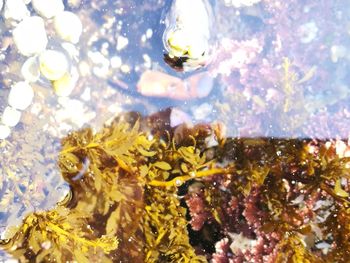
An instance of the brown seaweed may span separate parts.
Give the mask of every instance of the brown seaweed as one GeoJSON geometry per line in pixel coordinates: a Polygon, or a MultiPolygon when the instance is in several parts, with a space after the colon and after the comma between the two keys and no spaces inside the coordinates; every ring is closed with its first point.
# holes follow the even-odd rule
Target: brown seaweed
{"type": "Polygon", "coordinates": [[[15,258],[23,262],[33,261],[40,262],[56,261],[101,262],[205,262],[212,259],[216,262],[250,262],[344,262],[349,258],[350,220],[348,192],[350,188],[348,179],[350,158],[337,155],[334,143],[299,139],[250,138],[223,138],[219,125],[198,125],[192,128],[181,126],[174,129],[167,127],[165,119],[155,121],[156,117],[141,118],[136,114],[128,114],[96,133],[89,128],[72,133],[62,140],[62,149],[59,155],[59,165],[63,177],[71,187],[70,195],[50,211],[40,211],[28,215],[18,229],[12,229],[13,236],[1,241],[1,247],[15,258]],[[250,245],[251,250],[236,245],[239,239],[250,245]],[[321,241],[330,245],[327,251],[317,246],[321,241]]]}

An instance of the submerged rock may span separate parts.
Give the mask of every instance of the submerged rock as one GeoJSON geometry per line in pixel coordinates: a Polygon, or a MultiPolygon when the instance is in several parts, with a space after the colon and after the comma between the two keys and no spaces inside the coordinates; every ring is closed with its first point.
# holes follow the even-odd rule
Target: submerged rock
{"type": "MultiPolygon", "coordinates": [[[[8,0],[5,2],[4,11],[4,15],[5,19],[13,19],[19,21],[30,15],[30,13],[25,4],[23,1],[24,0],[8,0]]],[[[2,6],[2,2],[1,0],[0,7],[0,11],[2,6]]]]}
{"type": "Polygon", "coordinates": [[[163,35],[163,41],[165,49],[167,52],[165,61],[173,67],[177,65],[179,66],[175,69],[189,71],[205,66],[208,63],[210,55],[210,41],[212,37],[211,32],[213,15],[210,4],[207,0],[194,0],[190,1],[182,0],[174,0],[165,21],[166,28],[163,35]],[[196,10],[196,16],[193,15],[193,10],[196,10]]]}
{"type": "Polygon", "coordinates": [[[6,139],[10,134],[11,133],[11,129],[8,126],[0,124],[0,140],[6,139]]]}
{"type": "Polygon", "coordinates": [[[71,12],[67,11],[62,11],[64,12],[61,12],[55,16],[54,21],[54,26],[57,33],[63,40],[68,41],[74,43],[78,43],[83,28],[82,23],[77,15],[71,12]]]}
{"type": "Polygon", "coordinates": [[[47,45],[48,41],[45,28],[44,21],[41,17],[37,16],[30,16],[32,17],[27,17],[22,20],[16,27],[13,31],[13,38],[17,48],[20,53],[25,56],[30,56],[38,54],[45,50],[47,45]]]}
{"type": "Polygon", "coordinates": [[[64,6],[62,0],[32,0],[32,4],[34,9],[39,15],[48,19],[53,17],[64,10],[64,6]]]}
{"type": "Polygon", "coordinates": [[[4,111],[1,120],[3,124],[9,127],[13,127],[17,125],[19,123],[21,116],[21,112],[14,108],[9,106],[7,106],[4,111]]]}
{"type": "Polygon", "coordinates": [[[25,81],[32,82],[36,82],[40,77],[40,71],[38,57],[36,56],[35,56],[28,58],[23,64],[21,69],[21,73],[25,81]]]}
{"type": "Polygon", "coordinates": [[[57,80],[64,76],[63,75],[67,73],[69,69],[69,63],[67,58],[66,55],[58,51],[54,50],[46,50],[41,54],[39,58],[40,68],[41,73],[49,80],[57,80]]]}
{"type": "Polygon", "coordinates": [[[9,105],[16,109],[23,110],[24,110],[30,106],[32,102],[34,96],[34,92],[32,87],[27,82],[21,81],[22,82],[18,82],[12,86],[12,87],[9,94],[8,101],[9,105]]]}
{"type": "Polygon", "coordinates": [[[212,77],[208,73],[204,72],[198,73],[191,76],[187,78],[183,79],[172,76],[162,72],[148,70],[143,73],[137,85],[138,92],[145,96],[150,96],[168,98],[178,100],[182,100],[203,98],[209,95],[213,87],[214,82],[212,77]]]}

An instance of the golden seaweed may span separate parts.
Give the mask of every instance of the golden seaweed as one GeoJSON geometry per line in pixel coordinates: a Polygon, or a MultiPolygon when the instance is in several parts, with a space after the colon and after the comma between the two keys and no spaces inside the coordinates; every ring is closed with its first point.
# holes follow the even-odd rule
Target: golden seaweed
{"type": "MultiPolygon", "coordinates": [[[[292,203],[293,191],[314,197],[321,192],[324,198],[331,200],[334,207],[325,221],[318,225],[324,233],[329,233],[336,246],[326,255],[317,254],[319,259],[328,262],[341,262],[340,257],[349,258],[350,220],[348,187],[342,183],[343,177],[348,179],[350,158],[339,158],[334,153],[334,149],[320,143],[317,154],[308,152],[310,140],[287,140],[262,138],[248,139],[221,138],[218,126],[189,129],[184,127],[167,133],[142,131],[139,120],[131,124],[124,121],[116,121],[95,134],[90,128],[74,132],[62,140],[62,146],[58,163],[63,177],[72,189],[70,195],[50,211],[40,211],[28,215],[18,229],[12,229],[12,235],[6,240],[2,240],[0,246],[8,253],[22,262],[65,262],[74,260],[78,262],[207,262],[210,256],[202,251],[200,255],[191,241],[192,237],[188,230],[190,222],[187,207],[180,202],[179,189],[189,191],[189,186],[198,184],[206,205],[204,210],[213,221],[211,225],[217,225],[220,234],[225,235],[230,226],[223,204],[234,197],[245,200],[259,191],[259,206],[266,215],[256,215],[258,230],[265,233],[276,232],[281,238],[277,246],[281,252],[277,256],[277,262],[316,262],[316,256],[304,240],[310,233],[313,222],[305,220],[300,216],[300,208],[292,203]],[[207,147],[205,139],[215,134],[219,143],[215,146],[207,147]]],[[[321,208],[316,213],[325,213],[321,208]]]]}

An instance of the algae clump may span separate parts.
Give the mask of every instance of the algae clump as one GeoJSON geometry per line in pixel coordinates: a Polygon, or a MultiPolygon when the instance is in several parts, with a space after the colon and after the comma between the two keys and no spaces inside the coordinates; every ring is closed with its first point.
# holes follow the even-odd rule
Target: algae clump
{"type": "Polygon", "coordinates": [[[63,177],[70,186],[71,193],[52,210],[32,213],[25,218],[22,224],[8,240],[1,240],[0,248],[22,262],[76,261],[81,262],[205,262],[219,256],[226,260],[254,258],[262,261],[268,257],[273,262],[342,262],[349,257],[350,226],[349,197],[350,157],[338,157],[335,147],[336,143],[306,139],[238,138],[223,138],[219,125],[198,125],[192,128],[182,126],[170,128],[166,119],[160,115],[142,118],[138,115],[125,114],[95,134],[89,127],[72,133],[62,140],[62,147],[59,157],[59,165],[63,177]],[[261,249],[241,250],[233,245],[238,235],[251,245],[258,244],[261,249]],[[328,252],[319,247],[319,242],[329,244],[328,252]],[[225,243],[229,244],[223,249],[219,247],[225,243]]]}
{"type": "MultiPolygon", "coordinates": [[[[206,262],[205,257],[196,254],[190,243],[187,230],[186,209],[181,206],[178,198],[176,185],[165,183],[179,175],[183,181],[193,177],[180,171],[177,159],[188,147],[171,148],[160,138],[149,139],[147,133],[140,131],[139,120],[132,124],[120,121],[116,121],[95,134],[88,128],[72,133],[62,140],[62,149],[59,155],[59,165],[62,175],[71,187],[71,194],[55,208],[50,211],[36,212],[26,217],[22,225],[10,239],[2,240],[1,247],[20,261],[51,261],[64,262],[74,260],[81,262],[110,262],[128,259],[132,262],[206,262]]],[[[197,158],[200,152],[186,151],[192,171],[203,169],[205,157],[201,157],[200,165],[191,162],[197,158]]]]}

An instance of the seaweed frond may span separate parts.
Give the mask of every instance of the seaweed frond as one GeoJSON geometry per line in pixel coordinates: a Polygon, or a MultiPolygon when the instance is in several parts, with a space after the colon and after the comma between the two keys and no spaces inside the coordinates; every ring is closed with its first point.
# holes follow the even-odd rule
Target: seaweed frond
{"type": "Polygon", "coordinates": [[[52,210],[32,213],[26,217],[20,227],[12,230],[13,235],[0,243],[0,247],[20,261],[38,261],[119,262],[126,258],[132,262],[205,262],[225,252],[224,258],[233,260],[245,258],[252,261],[253,255],[259,263],[269,257],[272,262],[341,262],[350,257],[350,208],[349,192],[350,158],[337,154],[336,143],[309,140],[261,138],[221,138],[216,127],[202,129],[198,126],[192,130],[182,126],[177,130],[148,132],[140,129],[145,124],[140,120],[131,124],[124,121],[115,122],[94,134],[90,128],[74,132],[62,140],[62,147],[58,163],[63,177],[71,187],[71,193],[52,210]],[[206,142],[210,136],[217,136],[217,144],[209,147],[206,142]],[[328,251],[318,248],[318,242],[329,245],[328,251]],[[242,249],[238,245],[240,239],[244,245],[255,249],[242,249]]]}

